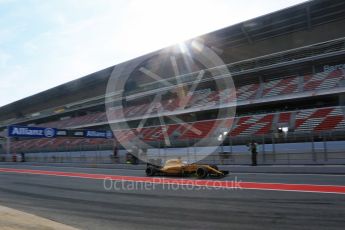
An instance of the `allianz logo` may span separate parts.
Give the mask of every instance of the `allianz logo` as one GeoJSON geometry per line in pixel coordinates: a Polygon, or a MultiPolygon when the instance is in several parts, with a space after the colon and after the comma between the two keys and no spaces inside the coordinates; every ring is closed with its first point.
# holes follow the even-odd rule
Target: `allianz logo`
{"type": "Polygon", "coordinates": [[[40,136],[51,137],[55,136],[55,130],[51,128],[39,129],[33,129],[22,127],[14,127],[12,130],[11,134],[14,135],[19,135],[36,136],[40,136]]]}
{"type": "Polygon", "coordinates": [[[106,137],[106,133],[104,132],[91,131],[87,131],[87,134],[85,135],[92,137],[106,137]]]}

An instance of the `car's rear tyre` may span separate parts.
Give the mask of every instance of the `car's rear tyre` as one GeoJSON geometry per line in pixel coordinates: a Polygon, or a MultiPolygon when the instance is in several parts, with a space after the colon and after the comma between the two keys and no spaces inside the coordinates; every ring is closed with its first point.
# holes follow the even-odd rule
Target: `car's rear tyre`
{"type": "Polygon", "coordinates": [[[207,177],[208,175],[208,171],[207,169],[203,167],[199,167],[198,169],[197,167],[196,174],[199,179],[203,179],[207,177]]]}
{"type": "Polygon", "coordinates": [[[152,166],[148,166],[145,171],[147,176],[154,176],[156,173],[156,169],[152,166]]]}

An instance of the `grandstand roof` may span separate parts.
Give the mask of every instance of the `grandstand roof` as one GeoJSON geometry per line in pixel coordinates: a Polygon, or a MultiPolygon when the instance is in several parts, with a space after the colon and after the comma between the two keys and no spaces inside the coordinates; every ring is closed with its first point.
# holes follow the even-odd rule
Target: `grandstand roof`
{"type": "Polygon", "coordinates": [[[205,39],[206,43],[210,46],[221,48],[228,45],[235,46],[251,43],[286,34],[307,29],[336,20],[344,19],[345,11],[345,2],[341,0],[318,0],[314,1],[310,1],[274,12],[263,16],[248,20],[232,26],[204,35],[200,37],[205,39]]]}
{"type": "MultiPolygon", "coordinates": [[[[345,31],[341,28],[345,28],[345,1],[341,0],[314,0],[284,9],[231,26],[222,29],[199,37],[204,40],[205,44],[217,51],[222,50],[220,55],[226,63],[230,63],[299,47],[342,37],[345,37],[345,31]],[[327,33],[324,32],[327,25],[327,33]]],[[[4,106],[0,108],[0,120],[5,120],[10,118],[17,117],[49,108],[61,106],[65,104],[100,95],[105,92],[106,83],[114,66],[108,68],[36,94],[4,106]]]]}

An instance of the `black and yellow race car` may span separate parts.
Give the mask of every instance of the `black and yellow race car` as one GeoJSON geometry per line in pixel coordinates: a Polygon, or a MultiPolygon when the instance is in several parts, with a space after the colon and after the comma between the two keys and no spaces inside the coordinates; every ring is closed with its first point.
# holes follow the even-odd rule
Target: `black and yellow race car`
{"type": "Polygon", "coordinates": [[[153,176],[157,175],[166,176],[181,176],[196,175],[200,179],[207,178],[205,177],[218,178],[223,177],[230,173],[229,171],[219,170],[216,165],[198,164],[188,164],[184,163],[179,159],[171,159],[167,160],[164,166],[159,166],[151,164],[147,164],[146,171],[145,171],[147,176],[153,176]]]}

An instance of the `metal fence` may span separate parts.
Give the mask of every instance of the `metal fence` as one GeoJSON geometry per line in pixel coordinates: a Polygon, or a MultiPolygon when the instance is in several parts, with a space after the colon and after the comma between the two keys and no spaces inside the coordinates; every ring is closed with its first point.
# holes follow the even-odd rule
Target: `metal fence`
{"type": "MultiPolygon", "coordinates": [[[[196,139],[179,140],[178,138],[170,140],[172,146],[167,146],[163,140],[159,141],[150,142],[151,148],[145,150],[148,159],[152,159],[159,158],[165,160],[171,158],[178,157],[182,155],[187,156],[188,161],[192,162],[196,159],[203,158],[202,162],[216,164],[251,164],[251,154],[247,146],[249,142],[254,141],[258,143],[258,164],[345,164],[345,130],[317,133],[275,133],[267,135],[247,136],[227,137],[224,141],[218,142],[219,146],[213,148],[210,153],[207,139],[200,144],[200,140],[196,139]]],[[[106,163],[126,163],[128,151],[120,148],[116,157],[113,155],[113,145],[82,145],[78,146],[62,146],[58,148],[49,148],[33,149],[25,153],[25,160],[35,162],[53,162],[106,163]]],[[[0,161],[13,161],[13,154],[6,155],[3,151],[0,155],[0,161]]],[[[21,161],[21,154],[16,151],[16,160],[21,161]]],[[[208,142],[213,143],[216,137],[210,137],[208,142]]]]}

